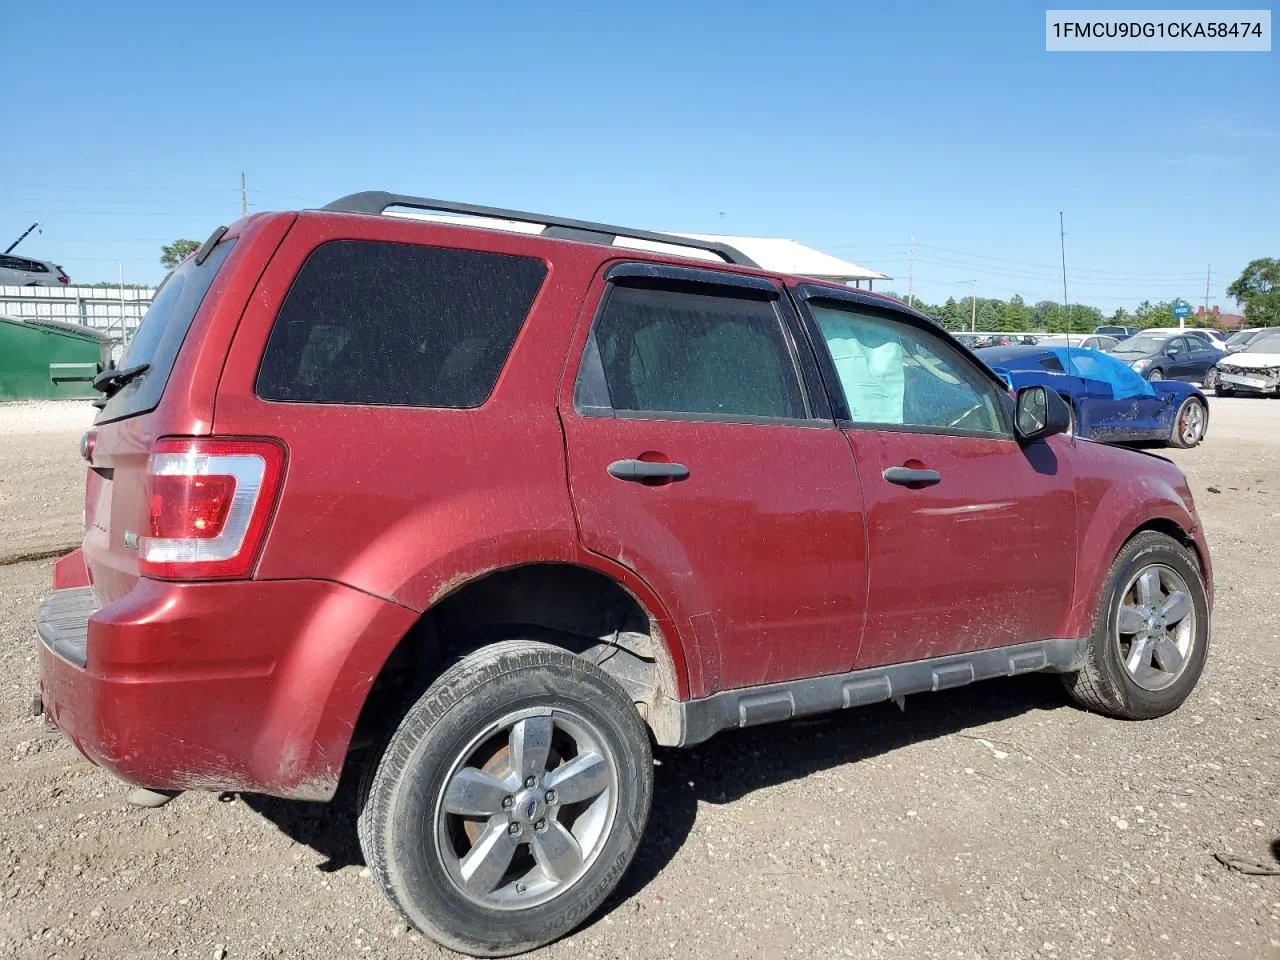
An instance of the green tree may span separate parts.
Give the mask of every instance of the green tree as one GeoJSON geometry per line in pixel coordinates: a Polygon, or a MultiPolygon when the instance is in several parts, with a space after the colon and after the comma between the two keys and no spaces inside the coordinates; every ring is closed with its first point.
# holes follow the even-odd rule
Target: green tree
{"type": "Polygon", "coordinates": [[[1144,299],[1134,311],[1134,325],[1142,328],[1179,326],[1177,319],[1172,315],[1173,301],[1164,300],[1154,304],[1144,299]]]}
{"type": "Polygon", "coordinates": [[[200,246],[198,241],[187,239],[179,239],[170,244],[163,245],[159,263],[169,269],[173,269],[181,263],[200,246]]]}
{"type": "Polygon", "coordinates": [[[995,301],[998,327],[999,331],[1018,332],[1029,330],[1032,317],[1031,312],[1021,296],[1016,294],[1007,301],[995,301]]]}
{"type": "Polygon", "coordinates": [[[1126,326],[1131,326],[1130,322],[1131,318],[1128,312],[1123,308],[1118,308],[1113,313],[1109,321],[1111,325],[1126,326]]]}
{"type": "Polygon", "coordinates": [[[1227,293],[1244,307],[1245,316],[1250,326],[1280,326],[1280,259],[1270,258],[1259,258],[1250,262],[1237,280],[1227,287],[1227,293]]]}

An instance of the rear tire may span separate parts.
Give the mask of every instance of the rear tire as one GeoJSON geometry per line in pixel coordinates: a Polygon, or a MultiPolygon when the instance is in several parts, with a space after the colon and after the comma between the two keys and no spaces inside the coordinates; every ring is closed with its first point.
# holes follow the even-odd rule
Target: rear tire
{"type": "Polygon", "coordinates": [[[411,924],[450,949],[475,956],[508,956],[550,943],[584,922],[616,887],[634,855],[648,818],[654,775],[648,731],[630,698],[612,678],[588,661],[551,645],[516,639],[480,649],[449,668],[415,703],[390,739],[371,779],[358,821],[361,847],[380,888],[411,924]]]}
{"type": "Polygon", "coordinates": [[[1208,602],[1199,561],[1193,551],[1167,535],[1147,530],[1133,537],[1118,554],[1105,580],[1083,667],[1078,672],[1062,676],[1066,689],[1075,702],[1088,709],[1121,719],[1150,719],[1170,713],[1185,701],[1199,680],[1207,656],[1210,630],[1208,602]]]}
{"type": "Polygon", "coordinates": [[[1182,404],[1175,415],[1169,442],[1173,446],[1184,449],[1192,448],[1199,444],[1204,437],[1207,429],[1207,407],[1197,398],[1193,396],[1187,398],[1182,404]]]}

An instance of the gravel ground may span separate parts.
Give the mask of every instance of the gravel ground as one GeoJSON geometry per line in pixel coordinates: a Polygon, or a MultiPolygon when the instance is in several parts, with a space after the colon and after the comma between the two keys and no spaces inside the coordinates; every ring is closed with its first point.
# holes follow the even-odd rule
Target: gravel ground
{"type": "MultiPolygon", "coordinates": [[[[1190,475],[1213,548],[1219,589],[1212,654],[1200,688],[1178,713],[1160,720],[1122,724],[1068,707],[1054,677],[1030,677],[909,699],[904,713],[890,704],[819,720],[722,735],[691,752],[661,751],[653,817],[637,862],[608,906],[585,929],[539,955],[577,960],[590,957],[1191,958],[1280,958],[1280,877],[1247,876],[1220,865],[1215,852],[1274,866],[1280,858],[1278,687],[1280,667],[1280,402],[1215,400],[1209,438],[1198,450],[1172,453],[1190,475]]],[[[404,926],[366,875],[354,837],[352,791],[347,785],[333,805],[296,804],[250,796],[185,795],[156,811],[125,806],[126,790],[26,713],[37,680],[30,613],[49,583],[50,561],[0,565],[0,755],[10,758],[0,774],[0,958],[437,957],[442,951],[404,926]]],[[[52,414],[0,411],[0,424],[25,431],[3,433],[6,547],[13,518],[31,542],[53,542],[79,518],[78,493],[52,488],[55,479],[75,473],[74,442],[84,423],[68,404],[52,414]]]]}
{"type": "Polygon", "coordinates": [[[83,532],[83,480],[85,464],[79,454],[79,439],[92,423],[94,410],[88,401],[0,403],[0,532],[0,563],[11,562],[16,558],[51,553],[77,545],[83,532]]]}

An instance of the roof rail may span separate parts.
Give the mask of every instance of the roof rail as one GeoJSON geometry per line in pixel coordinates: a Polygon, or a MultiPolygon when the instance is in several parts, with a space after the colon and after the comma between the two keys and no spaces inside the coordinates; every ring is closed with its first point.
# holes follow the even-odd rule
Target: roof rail
{"type": "Polygon", "coordinates": [[[715,254],[730,264],[756,268],[758,264],[741,252],[728,244],[593,222],[492,207],[388,193],[383,191],[365,191],[345,196],[320,208],[326,211],[379,215],[392,206],[543,225],[541,236],[599,244],[608,246],[621,237],[708,251],[715,254]]]}

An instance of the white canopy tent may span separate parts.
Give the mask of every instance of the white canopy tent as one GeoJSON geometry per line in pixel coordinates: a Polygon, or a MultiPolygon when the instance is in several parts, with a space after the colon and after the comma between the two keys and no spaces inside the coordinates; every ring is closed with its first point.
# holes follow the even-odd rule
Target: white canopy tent
{"type": "MultiPolygon", "coordinates": [[[[762,269],[873,289],[874,281],[892,278],[855,263],[838,258],[790,239],[780,238],[703,234],[672,231],[663,231],[675,236],[723,243],[735,248],[757,263],[762,269]]],[[[530,234],[540,234],[545,227],[541,224],[481,217],[431,213],[403,210],[387,210],[388,215],[530,234]]],[[[667,253],[693,259],[722,262],[716,254],[706,250],[619,236],[613,244],[618,247],[667,253]]]]}

